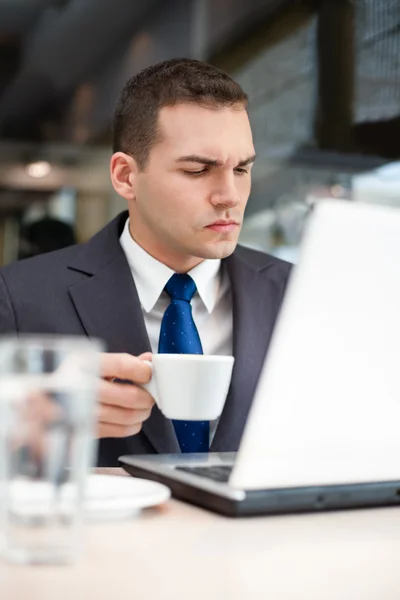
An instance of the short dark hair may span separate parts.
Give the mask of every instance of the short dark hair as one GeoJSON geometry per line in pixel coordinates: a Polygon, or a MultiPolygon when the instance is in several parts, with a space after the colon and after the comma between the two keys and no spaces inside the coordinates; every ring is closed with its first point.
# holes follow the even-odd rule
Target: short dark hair
{"type": "Polygon", "coordinates": [[[158,116],[161,108],[182,103],[194,103],[216,109],[222,107],[240,105],[247,107],[248,97],[241,87],[222,70],[212,65],[193,59],[182,58],[169,60],[148,67],[131,78],[123,88],[115,110],[113,129],[113,152],[121,151],[133,156],[141,170],[145,168],[151,147],[157,141],[159,133],[157,128],[158,116]]]}

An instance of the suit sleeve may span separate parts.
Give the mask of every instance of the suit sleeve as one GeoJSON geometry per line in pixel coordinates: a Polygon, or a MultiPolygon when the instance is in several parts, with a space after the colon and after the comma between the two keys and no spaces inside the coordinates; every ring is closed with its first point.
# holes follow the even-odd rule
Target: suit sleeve
{"type": "Polygon", "coordinates": [[[0,271],[0,335],[5,334],[12,334],[17,332],[17,327],[15,315],[10,295],[5,281],[3,276],[0,271]]]}

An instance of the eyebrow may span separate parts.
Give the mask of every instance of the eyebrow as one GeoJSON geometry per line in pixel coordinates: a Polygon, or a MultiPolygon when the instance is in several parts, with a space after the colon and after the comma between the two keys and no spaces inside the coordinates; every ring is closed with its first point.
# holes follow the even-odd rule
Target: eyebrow
{"type": "MultiPolygon", "coordinates": [[[[212,167],[217,167],[223,165],[222,161],[217,160],[204,157],[197,155],[189,155],[178,158],[176,162],[180,163],[183,162],[190,162],[204,165],[212,167]]],[[[239,162],[236,167],[243,167],[248,165],[254,163],[256,158],[255,154],[239,162]]]]}

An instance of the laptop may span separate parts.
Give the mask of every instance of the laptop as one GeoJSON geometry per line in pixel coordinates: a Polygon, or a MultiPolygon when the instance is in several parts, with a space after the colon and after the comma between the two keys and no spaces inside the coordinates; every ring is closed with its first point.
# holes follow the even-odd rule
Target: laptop
{"type": "Polygon", "coordinates": [[[228,453],[121,456],[121,465],[132,475],[165,483],[177,498],[229,516],[272,514],[391,505],[400,505],[400,209],[338,200],[320,201],[310,216],[301,247],[299,261],[292,274],[267,357],[262,370],[238,452],[228,453]]]}

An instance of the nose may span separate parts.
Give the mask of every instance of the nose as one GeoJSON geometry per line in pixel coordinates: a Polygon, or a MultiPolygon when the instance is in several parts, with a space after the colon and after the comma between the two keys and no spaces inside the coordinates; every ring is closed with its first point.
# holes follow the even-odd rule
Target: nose
{"type": "Polygon", "coordinates": [[[211,203],[215,206],[224,206],[228,208],[231,208],[237,205],[240,201],[240,196],[236,184],[234,174],[230,173],[218,179],[212,192],[210,198],[211,203]]]}

